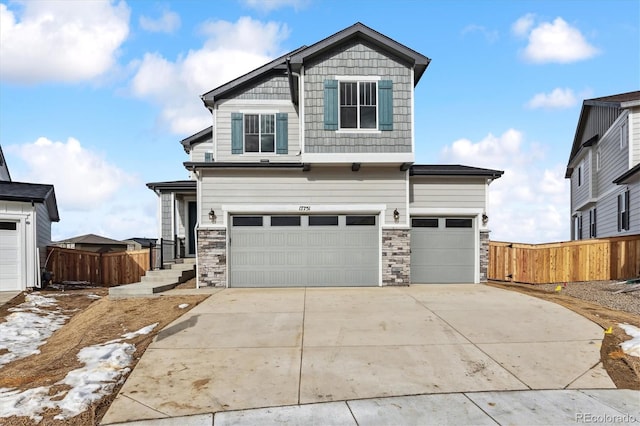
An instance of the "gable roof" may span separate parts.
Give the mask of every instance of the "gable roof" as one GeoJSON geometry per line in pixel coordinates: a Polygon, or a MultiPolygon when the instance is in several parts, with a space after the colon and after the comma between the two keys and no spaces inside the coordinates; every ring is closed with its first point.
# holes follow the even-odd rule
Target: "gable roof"
{"type": "MultiPolygon", "coordinates": [[[[640,91],[633,91],[624,93],[589,99],[584,100],[578,121],[568,162],[566,171],[565,178],[569,178],[574,170],[569,166],[573,160],[579,153],[583,146],[590,146],[597,142],[601,135],[592,135],[588,140],[583,143],[583,135],[591,109],[594,107],[601,107],[619,110],[626,107],[628,104],[640,101],[640,91]]],[[[615,116],[617,118],[621,112],[620,110],[615,116]]],[[[615,119],[608,124],[611,125],[615,119]]]]}
{"type": "Polygon", "coordinates": [[[153,182],[145,184],[148,188],[154,191],[163,191],[161,190],[170,191],[195,191],[197,185],[195,180],[179,180],[177,181],[153,182]]]}
{"type": "Polygon", "coordinates": [[[0,181],[11,181],[11,178],[7,163],[3,153],[1,145],[0,146],[0,181]],[[4,177],[6,174],[6,178],[4,177]]]}
{"type": "MultiPolygon", "coordinates": [[[[398,57],[414,68],[414,87],[418,83],[429,64],[431,60],[427,57],[407,47],[359,22],[352,25],[310,46],[303,46],[283,55],[264,65],[246,74],[203,94],[201,98],[207,107],[212,107],[216,99],[224,95],[247,85],[259,79],[263,78],[270,73],[278,72],[284,75],[289,75],[291,86],[293,77],[290,71],[299,71],[304,62],[335,47],[340,44],[352,39],[359,38],[373,44],[381,49],[398,57]]],[[[297,88],[292,88],[292,101],[297,97],[293,92],[297,88]]]]}
{"type": "Polygon", "coordinates": [[[493,179],[498,179],[505,173],[499,170],[489,169],[460,165],[448,165],[438,164],[436,165],[412,165],[410,168],[410,176],[457,176],[480,177],[485,177],[493,179]]]}
{"type": "Polygon", "coordinates": [[[115,240],[109,238],[94,234],[86,234],[78,236],[59,241],[56,243],[72,243],[81,244],[104,245],[122,245],[126,246],[128,244],[126,242],[115,240]]]}
{"type": "Polygon", "coordinates": [[[44,203],[47,207],[50,219],[56,222],[60,220],[56,202],[55,191],[53,185],[27,183],[7,181],[0,181],[0,200],[9,201],[44,203]]]}
{"type": "Polygon", "coordinates": [[[359,38],[371,43],[378,47],[399,57],[404,60],[415,69],[414,78],[414,87],[418,83],[431,60],[427,57],[388,37],[359,22],[342,30],[306,48],[300,50],[291,56],[291,63],[294,67],[294,69],[299,70],[304,61],[323,53],[339,44],[355,38],[359,38]]]}
{"type": "Polygon", "coordinates": [[[191,148],[197,144],[208,141],[212,139],[212,125],[180,141],[186,153],[190,152],[191,148]]]}

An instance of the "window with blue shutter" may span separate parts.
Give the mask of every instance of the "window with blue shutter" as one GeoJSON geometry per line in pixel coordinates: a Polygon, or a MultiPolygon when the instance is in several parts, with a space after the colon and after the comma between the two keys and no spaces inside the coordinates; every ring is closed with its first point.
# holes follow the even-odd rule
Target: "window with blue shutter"
{"type": "Polygon", "coordinates": [[[378,108],[379,130],[384,131],[389,131],[393,130],[393,99],[392,80],[382,80],[378,82],[378,99],[379,103],[378,108]]]}
{"type": "Polygon", "coordinates": [[[288,113],[276,113],[276,154],[288,154],[288,113]]]}
{"type": "Polygon", "coordinates": [[[324,130],[338,130],[338,111],[339,103],[338,96],[338,80],[325,80],[324,85],[324,130]]]}
{"type": "Polygon", "coordinates": [[[231,113],[231,136],[232,154],[243,154],[243,113],[231,113]]]}

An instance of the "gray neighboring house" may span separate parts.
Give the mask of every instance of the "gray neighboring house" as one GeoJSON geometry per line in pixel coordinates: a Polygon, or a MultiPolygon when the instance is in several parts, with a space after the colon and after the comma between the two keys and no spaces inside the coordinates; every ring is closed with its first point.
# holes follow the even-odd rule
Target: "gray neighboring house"
{"type": "Polygon", "coordinates": [[[41,267],[45,267],[46,257],[46,248],[51,242],[51,222],[59,222],[59,217],[54,189],[52,185],[12,182],[4,156],[0,146],[0,291],[25,290],[30,287],[40,287],[41,267]]]}
{"type": "Polygon", "coordinates": [[[358,22],[318,43],[301,47],[200,96],[212,116],[212,126],[181,141],[190,158],[183,164],[190,173],[190,180],[152,183],[147,185],[159,195],[159,231],[162,238],[184,240],[184,255],[196,257],[198,286],[246,287],[407,285],[411,283],[477,283],[486,281],[488,254],[487,204],[489,183],[503,175],[501,171],[457,165],[415,165],[414,90],[431,61],[427,57],[358,22]]]}
{"type": "Polygon", "coordinates": [[[121,241],[94,234],[86,234],[59,241],[53,243],[53,245],[63,248],[87,251],[99,253],[106,253],[123,252],[135,249],[135,242],[121,241]]]}
{"type": "Polygon", "coordinates": [[[567,167],[565,178],[570,179],[571,209],[571,240],[640,234],[640,91],[625,93],[585,100],[582,107],[567,167]]]}

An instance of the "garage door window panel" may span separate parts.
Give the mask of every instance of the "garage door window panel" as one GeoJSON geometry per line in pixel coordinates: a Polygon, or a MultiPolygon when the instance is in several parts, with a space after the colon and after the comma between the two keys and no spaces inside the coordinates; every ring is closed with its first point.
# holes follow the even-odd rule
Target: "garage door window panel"
{"type": "Polygon", "coordinates": [[[416,218],[412,219],[412,227],[419,228],[417,227],[426,228],[438,228],[439,226],[439,219],[437,218],[416,218]]]}
{"type": "Polygon", "coordinates": [[[467,219],[469,218],[464,219],[454,218],[449,218],[447,219],[446,220],[446,228],[471,228],[473,227],[473,223],[472,219],[467,219]]]}
{"type": "Polygon", "coordinates": [[[263,216],[233,216],[233,226],[243,227],[250,226],[254,226],[259,227],[263,226],[263,216]]]}
{"type": "Polygon", "coordinates": [[[301,226],[301,216],[271,216],[271,227],[280,226],[284,226],[288,227],[292,226],[297,227],[301,226]]]}
{"type": "Polygon", "coordinates": [[[338,216],[309,216],[309,226],[338,226],[338,216]]]}
{"type": "Polygon", "coordinates": [[[360,215],[358,216],[346,216],[346,226],[376,226],[376,216],[364,216],[360,215]]]}
{"type": "Polygon", "coordinates": [[[0,222],[0,230],[6,230],[13,231],[17,230],[17,223],[15,222],[0,222]]]}

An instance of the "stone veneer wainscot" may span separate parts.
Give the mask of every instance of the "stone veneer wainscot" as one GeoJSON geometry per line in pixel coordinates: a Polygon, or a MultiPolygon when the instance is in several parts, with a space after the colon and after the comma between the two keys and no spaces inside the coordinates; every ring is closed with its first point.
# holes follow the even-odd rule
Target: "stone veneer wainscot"
{"type": "Polygon", "coordinates": [[[486,283],[488,276],[489,258],[489,230],[480,230],[480,283],[486,283]]]}
{"type": "Polygon", "coordinates": [[[198,268],[197,273],[200,286],[226,287],[227,264],[226,259],[226,229],[197,229],[197,256],[198,268]]]}
{"type": "Polygon", "coordinates": [[[410,229],[382,229],[382,277],[383,285],[387,286],[400,285],[410,285],[410,229]]]}

